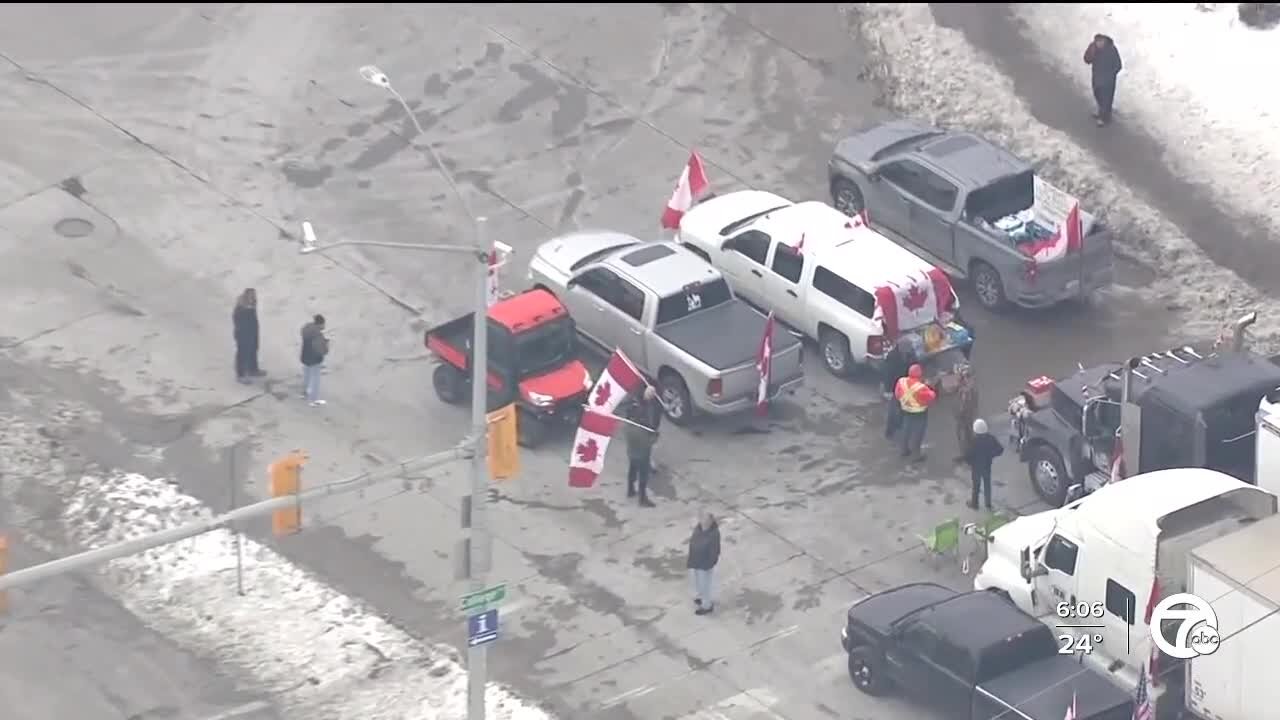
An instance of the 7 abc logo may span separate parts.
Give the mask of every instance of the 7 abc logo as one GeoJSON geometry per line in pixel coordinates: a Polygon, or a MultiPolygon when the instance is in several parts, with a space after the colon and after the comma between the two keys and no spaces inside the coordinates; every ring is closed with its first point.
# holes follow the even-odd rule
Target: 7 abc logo
{"type": "Polygon", "coordinates": [[[1221,643],[1217,615],[1208,602],[1198,596],[1188,593],[1177,593],[1164,598],[1152,610],[1150,627],[1153,643],[1165,654],[1171,657],[1184,660],[1213,654],[1219,649],[1221,643]],[[1177,624],[1171,643],[1162,630],[1165,626],[1177,624]]]}

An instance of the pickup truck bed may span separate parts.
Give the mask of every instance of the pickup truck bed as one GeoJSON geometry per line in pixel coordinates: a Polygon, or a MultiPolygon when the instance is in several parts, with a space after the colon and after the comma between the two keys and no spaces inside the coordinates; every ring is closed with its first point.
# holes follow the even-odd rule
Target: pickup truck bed
{"type": "Polygon", "coordinates": [[[1084,669],[1076,656],[1059,655],[1036,661],[980,685],[974,713],[975,720],[1021,720],[1025,717],[1037,720],[1061,720],[1075,695],[1077,717],[1090,720],[1131,720],[1132,704],[1130,696],[1101,675],[1084,669]],[[984,696],[983,691],[1017,707],[1021,716],[984,696]]]}
{"type": "MultiPolygon", "coordinates": [[[[720,305],[656,327],[654,332],[660,337],[718,371],[723,371],[755,361],[763,332],[764,318],[743,301],[735,299],[720,305]]],[[[800,342],[779,323],[774,323],[773,350],[775,354],[792,348],[800,342]]]]}

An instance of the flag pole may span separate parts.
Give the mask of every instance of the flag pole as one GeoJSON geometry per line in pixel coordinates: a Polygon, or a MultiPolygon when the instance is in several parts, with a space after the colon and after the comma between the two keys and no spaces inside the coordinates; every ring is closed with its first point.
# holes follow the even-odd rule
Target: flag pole
{"type": "Polygon", "coordinates": [[[659,432],[642,424],[620,416],[591,409],[589,405],[583,405],[584,409],[588,410],[593,413],[599,415],[624,423],[640,428],[653,433],[659,432]]]}

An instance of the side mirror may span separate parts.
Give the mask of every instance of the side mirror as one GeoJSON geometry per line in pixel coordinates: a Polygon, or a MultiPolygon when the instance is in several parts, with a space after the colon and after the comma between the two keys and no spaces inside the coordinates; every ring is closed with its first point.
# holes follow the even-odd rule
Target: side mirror
{"type": "Polygon", "coordinates": [[[877,169],[870,169],[865,172],[865,176],[869,181],[874,182],[879,182],[881,178],[880,171],[877,169]]]}
{"type": "Polygon", "coordinates": [[[733,250],[736,246],[737,238],[728,238],[722,242],[720,247],[721,251],[728,251],[733,250]]]}
{"type": "Polygon", "coordinates": [[[578,278],[574,277],[570,277],[567,281],[565,286],[567,291],[579,284],[578,278]]]}
{"type": "Polygon", "coordinates": [[[1032,576],[1031,556],[1029,548],[1023,548],[1020,553],[1020,574],[1024,581],[1030,583],[1032,576]]]}
{"type": "Polygon", "coordinates": [[[1084,496],[1084,488],[1082,484],[1077,483],[1068,487],[1065,499],[1064,504],[1069,504],[1079,499],[1084,496]]]}

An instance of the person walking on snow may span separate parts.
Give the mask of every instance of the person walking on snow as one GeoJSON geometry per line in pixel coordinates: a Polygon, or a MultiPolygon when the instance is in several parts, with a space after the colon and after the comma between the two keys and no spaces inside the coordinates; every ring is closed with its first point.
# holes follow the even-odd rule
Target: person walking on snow
{"type": "Polygon", "coordinates": [[[1117,76],[1123,67],[1120,55],[1112,38],[1104,34],[1096,34],[1084,54],[1084,62],[1091,66],[1092,75],[1091,82],[1093,94],[1097,105],[1097,111],[1094,115],[1099,127],[1106,125],[1111,121],[1114,98],[1116,90],[1117,76]]]}
{"type": "Polygon", "coordinates": [[[713,571],[719,560],[721,548],[721,539],[717,521],[711,513],[706,513],[695,526],[688,542],[688,553],[687,566],[691,572],[695,596],[695,615],[705,615],[711,613],[715,607],[712,592],[713,571]]]}
{"type": "Polygon", "coordinates": [[[936,392],[923,381],[923,367],[918,363],[910,366],[906,377],[899,379],[895,386],[894,394],[901,413],[902,457],[911,457],[915,461],[923,460],[922,445],[927,426],[927,412],[937,398],[936,392]]]}
{"type": "Polygon", "coordinates": [[[971,498],[967,505],[973,509],[977,509],[980,494],[985,496],[985,507],[989,510],[993,510],[993,503],[991,487],[991,475],[994,459],[1002,455],[1004,450],[1002,444],[988,432],[987,425],[984,420],[979,418],[972,425],[973,436],[964,453],[965,462],[970,465],[972,487],[971,498]]]}
{"type": "Polygon", "coordinates": [[[972,427],[979,414],[977,389],[970,368],[966,365],[961,367],[959,374],[959,382],[957,390],[955,413],[957,440],[957,451],[956,462],[961,461],[973,438],[972,427]]]}
{"type": "Polygon", "coordinates": [[[251,378],[266,375],[259,367],[258,359],[259,343],[259,323],[256,305],[256,291],[252,288],[248,288],[240,295],[233,310],[232,318],[233,324],[233,338],[236,346],[235,359],[235,369],[237,380],[243,384],[251,383],[251,378]]]}
{"type": "Polygon", "coordinates": [[[652,468],[651,463],[652,450],[657,440],[662,414],[655,388],[646,387],[641,397],[634,402],[631,409],[629,420],[625,428],[628,457],[627,488],[627,498],[635,497],[638,493],[640,507],[655,507],[647,495],[647,487],[652,468]]]}
{"type": "Polygon", "coordinates": [[[303,367],[303,397],[314,407],[324,405],[325,401],[320,398],[320,379],[322,366],[329,349],[329,341],[325,334],[325,317],[317,313],[312,321],[301,328],[301,343],[300,360],[303,367]]]}

